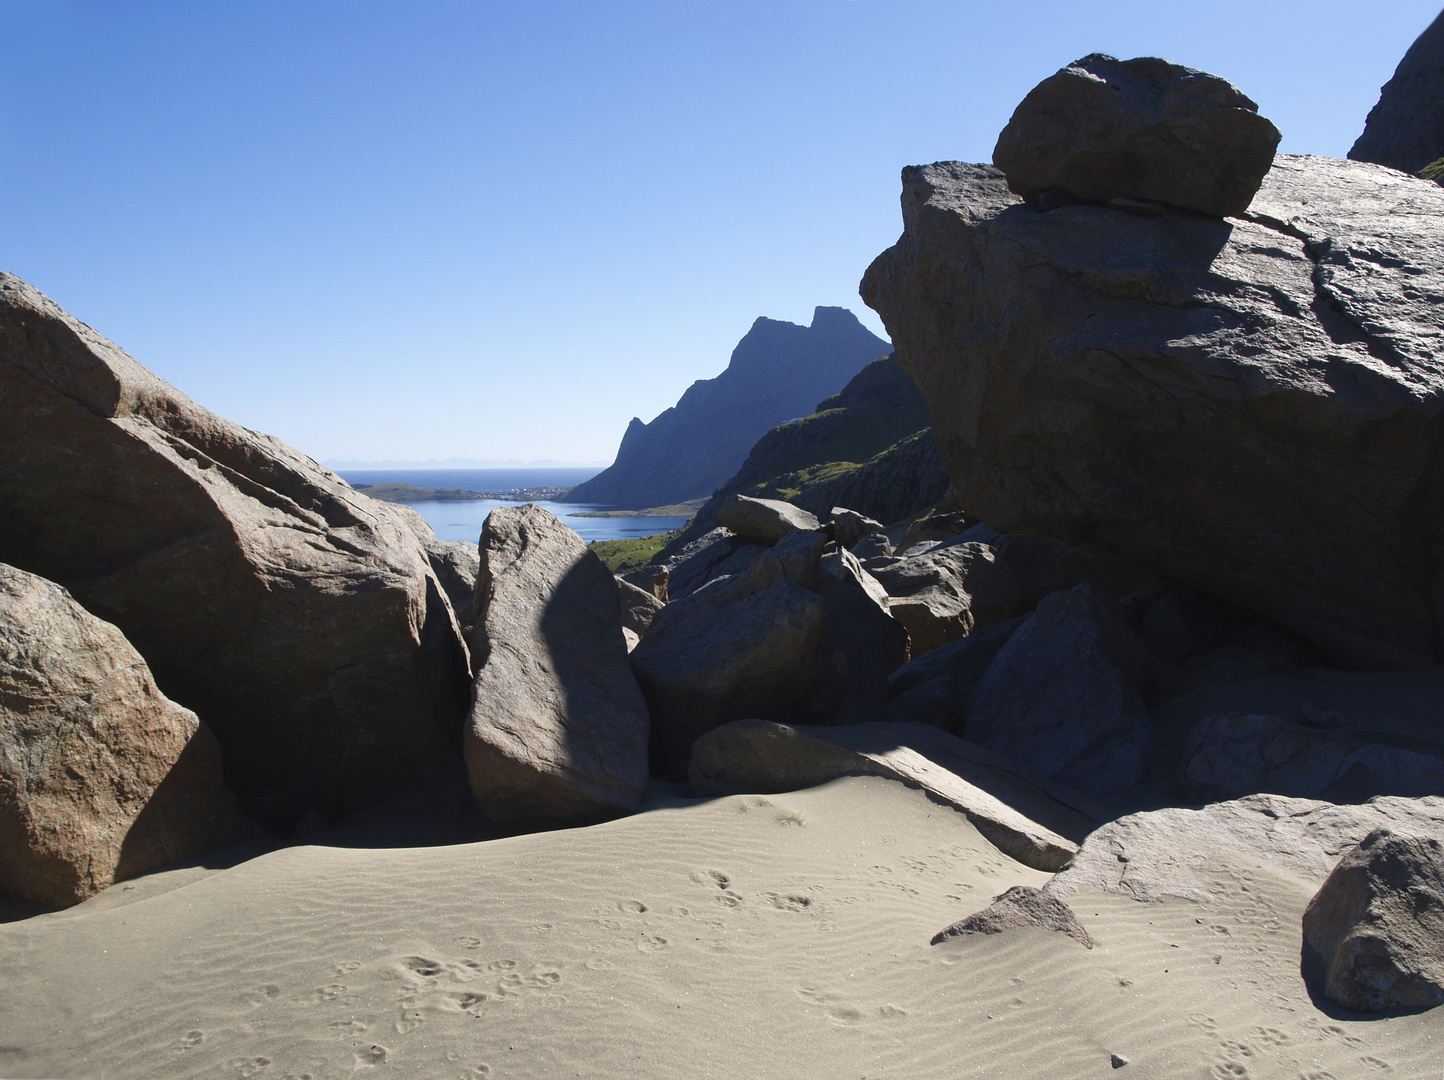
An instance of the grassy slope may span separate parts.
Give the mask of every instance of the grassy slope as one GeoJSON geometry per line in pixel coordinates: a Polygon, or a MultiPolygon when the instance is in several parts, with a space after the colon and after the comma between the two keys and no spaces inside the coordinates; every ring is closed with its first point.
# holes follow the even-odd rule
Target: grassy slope
{"type": "Polygon", "coordinates": [[[589,546],[602,560],[615,575],[649,564],[666,545],[679,536],[682,529],[647,537],[629,538],[614,540],[594,541],[589,546]]]}

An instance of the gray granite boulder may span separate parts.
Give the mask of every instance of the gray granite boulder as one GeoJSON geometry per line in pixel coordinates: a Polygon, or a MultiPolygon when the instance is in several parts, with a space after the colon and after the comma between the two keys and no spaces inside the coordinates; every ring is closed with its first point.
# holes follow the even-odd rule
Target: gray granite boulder
{"type": "Polygon", "coordinates": [[[1326,799],[1333,802],[1361,802],[1378,795],[1410,796],[1444,794],[1444,759],[1401,747],[1337,737],[1327,731],[1291,722],[1275,716],[1234,713],[1214,715],[1190,731],[1183,752],[1183,791],[1190,802],[1222,801],[1264,791],[1286,796],[1326,799]]]}
{"type": "Polygon", "coordinates": [[[746,541],[771,545],[792,531],[812,531],[820,528],[820,523],[816,516],[789,503],[780,500],[756,498],[734,493],[717,506],[717,521],[746,541]]]}
{"type": "Polygon", "coordinates": [[[0,563],[0,893],[43,904],[65,906],[80,902],[116,881],[232,844],[243,836],[233,797],[223,781],[221,753],[214,737],[193,713],[164,697],[143,660],[117,628],[89,614],[58,585],[0,563]]]}
{"type": "Polygon", "coordinates": [[[1033,89],[1018,106],[996,143],[993,162],[1007,177],[1010,190],[1035,203],[1046,193],[1062,192],[1076,199],[1131,206],[1133,201],[1158,202],[1221,217],[1244,212],[1272,163],[1281,134],[1234,85],[1219,77],[1150,57],[1123,61],[1093,53],[1056,72],[1033,89]]]}
{"type": "Polygon", "coordinates": [[[285,444],[209,413],[20,279],[0,275],[0,560],[65,586],[86,609],[116,626],[143,657],[166,697],[196,712],[213,732],[225,755],[227,780],[245,813],[274,829],[287,830],[307,811],[330,817],[381,801],[453,768],[469,677],[459,626],[420,542],[398,515],[285,444]]]}
{"type": "Polygon", "coordinates": [[[823,633],[824,609],[822,597],[802,584],[784,578],[766,583],[761,571],[714,582],[660,609],[650,629],[631,654],[632,669],[646,698],[651,718],[650,755],[653,772],[663,776],[686,762],[694,740],[709,730],[746,717],[786,720],[810,710],[815,666],[823,633]]]}
{"type": "Polygon", "coordinates": [[[1406,835],[1379,827],[1346,853],[1310,902],[1303,917],[1303,939],[1323,964],[1323,990],[1329,998],[1349,1008],[1366,1012],[1426,1009],[1444,1004],[1444,846],[1439,835],[1406,835]]]}
{"type": "Polygon", "coordinates": [[[988,545],[979,543],[945,543],[925,551],[917,543],[900,556],[872,559],[867,565],[868,571],[880,582],[890,598],[890,611],[908,630],[913,658],[1012,617],[1021,597],[1020,589],[1014,572],[988,545]]]}
{"type": "Polygon", "coordinates": [[[665,606],[664,602],[656,596],[654,592],[644,589],[619,576],[616,579],[619,596],[622,625],[636,635],[638,639],[645,635],[655,618],[657,612],[665,606]]]}
{"type": "Polygon", "coordinates": [[[818,695],[825,710],[838,725],[884,720],[889,692],[888,677],[909,659],[909,631],[890,612],[890,601],[884,589],[849,551],[839,550],[820,557],[820,593],[824,603],[823,666],[818,695]]]}
{"type": "Polygon", "coordinates": [[[480,540],[481,570],[477,583],[472,651],[477,668],[471,710],[464,729],[463,753],[471,791],[486,814],[495,821],[535,825],[579,823],[629,812],[638,806],[647,782],[648,713],[627,658],[615,578],[579,536],[546,510],[530,505],[497,508],[488,515],[480,540]]]}
{"type": "Polygon", "coordinates": [[[861,513],[841,507],[832,507],[830,522],[836,540],[840,547],[850,550],[865,537],[885,533],[885,525],[861,513]]]}
{"type": "Polygon", "coordinates": [[[933,433],[963,504],[999,532],[1039,537],[1117,560],[1269,617],[1306,638],[1344,667],[1409,668],[1439,663],[1441,617],[1432,583],[1444,569],[1444,466],[1439,421],[1444,402],[1444,219],[1444,188],[1382,167],[1335,159],[1279,155],[1244,218],[1224,220],[1177,212],[1146,219],[1099,206],[1075,205],[1042,215],[1017,199],[997,169],[947,162],[905,170],[903,237],[869,267],[862,286],[929,402],[933,433]]]}
{"type": "Polygon", "coordinates": [[[1117,604],[1085,585],[1048,597],[1011,635],[967,696],[965,737],[1091,795],[1105,794],[1133,787],[1143,779],[1151,751],[1151,724],[1139,692],[1140,648],[1117,604]]]}

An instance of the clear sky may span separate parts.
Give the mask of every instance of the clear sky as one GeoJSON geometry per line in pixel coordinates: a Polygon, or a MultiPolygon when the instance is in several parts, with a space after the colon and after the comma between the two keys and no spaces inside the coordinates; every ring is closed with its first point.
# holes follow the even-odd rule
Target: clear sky
{"type": "Polygon", "coordinates": [[[1344,156],[1405,49],[1437,13],[1437,0],[1275,0],[950,2],[946,0],[621,0],[481,2],[0,0],[0,57],[6,90],[0,114],[0,268],[23,277],[205,406],[322,459],[474,458],[609,463],[629,418],[652,419],[693,381],[722,371],[732,347],[758,315],[807,323],[816,304],[849,306],[882,333],[855,293],[868,261],[897,238],[900,167],[942,159],[986,160],[1013,107],[1036,82],[1088,52],[1163,56],[1234,80],[1283,131],[1282,151],[1344,156]]]}

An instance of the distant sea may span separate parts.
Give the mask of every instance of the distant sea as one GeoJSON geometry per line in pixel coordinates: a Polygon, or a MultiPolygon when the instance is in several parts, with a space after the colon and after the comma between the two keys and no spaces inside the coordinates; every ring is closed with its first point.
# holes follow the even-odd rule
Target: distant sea
{"type": "MultiPolygon", "coordinates": [[[[599,468],[536,468],[388,470],[343,470],[338,473],[350,484],[406,483],[421,488],[450,488],[472,491],[500,491],[536,487],[571,487],[601,472],[599,468]]],[[[536,501],[539,505],[563,520],[587,542],[648,536],[677,529],[686,524],[687,517],[646,517],[594,518],[569,516],[579,512],[615,509],[610,505],[536,501]]],[[[494,500],[421,502],[412,504],[441,539],[477,542],[486,516],[494,507],[519,504],[494,500]]]]}

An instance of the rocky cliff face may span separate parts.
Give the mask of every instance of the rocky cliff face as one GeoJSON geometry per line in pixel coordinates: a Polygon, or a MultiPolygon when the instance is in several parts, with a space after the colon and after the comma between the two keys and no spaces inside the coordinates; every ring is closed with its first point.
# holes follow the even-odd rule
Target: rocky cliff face
{"type": "Polygon", "coordinates": [[[760,317],[734,350],[728,368],[717,378],[695,382],[675,405],[647,424],[634,417],[624,437],[613,465],[571,492],[568,501],[603,503],[638,509],[706,498],[737,470],[758,438],[779,423],[812,412],[818,400],[836,392],[866,364],[890,352],[890,346],[864,328],[852,313],[840,308],[817,307],[810,328],[760,317]]]}
{"type": "Polygon", "coordinates": [[[1438,436],[1444,405],[1444,271],[1444,189],[1379,166],[1321,158],[1280,156],[1247,213],[1231,220],[1173,211],[1145,217],[1105,206],[1074,204],[1046,213],[1020,202],[992,166],[945,163],[904,170],[903,238],[871,265],[861,286],[865,301],[878,310],[929,402],[935,436],[964,506],[999,531],[1037,536],[1123,560],[1279,620],[1347,666],[1399,668],[1437,664],[1444,561],[1444,447],[1438,436]]]}
{"type": "Polygon", "coordinates": [[[1440,14],[1407,51],[1390,81],[1381,90],[1380,100],[1368,115],[1365,129],[1349,152],[1350,159],[1385,165],[1415,174],[1444,155],[1444,14],[1440,14]]]}
{"type": "Polygon", "coordinates": [[[739,493],[755,497],[786,500],[824,519],[835,505],[846,507],[888,523],[940,500],[951,482],[929,432],[926,402],[910,376],[891,355],[866,366],[839,393],[819,403],[816,413],[775,427],[757,441],[738,472],[715,492],[669,551],[675,551],[718,525],[717,508],[727,497],[739,493]]]}

